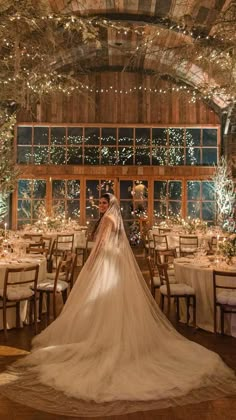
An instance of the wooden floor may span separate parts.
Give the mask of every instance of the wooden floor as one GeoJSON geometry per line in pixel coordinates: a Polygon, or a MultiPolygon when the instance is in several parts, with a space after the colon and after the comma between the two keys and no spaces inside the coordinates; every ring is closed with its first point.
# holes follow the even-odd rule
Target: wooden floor
{"type": "MultiPolygon", "coordinates": [[[[185,406],[159,410],[133,413],[121,416],[109,416],[104,419],[109,420],[190,420],[236,420],[236,396],[203,403],[185,406]]],[[[177,324],[172,320],[175,326],[180,333],[189,339],[198,343],[213,351],[217,352],[229,366],[236,370],[236,338],[225,336],[216,335],[200,330],[195,330],[191,327],[187,327],[181,324],[177,324]]],[[[15,360],[18,356],[21,350],[29,350],[31,341],[33,335],[31,326],[26,326],[22,329],[9,331],[7,343],[4,339],[3,333],[0,331],[0,370],[3,371],[5,366],[15,360]]],[[[69,417],[54,415],[35,410],[19,404],[15,403],[0,395],[0,420],[60,420],[72,419],[69,417]]],[[[135,250],[136,256],[145,278],[148,279],[148,273],[143,254],[141,250],[135,250]]],[[[103,420],[100,416],[97,420],[103,420]]]]}

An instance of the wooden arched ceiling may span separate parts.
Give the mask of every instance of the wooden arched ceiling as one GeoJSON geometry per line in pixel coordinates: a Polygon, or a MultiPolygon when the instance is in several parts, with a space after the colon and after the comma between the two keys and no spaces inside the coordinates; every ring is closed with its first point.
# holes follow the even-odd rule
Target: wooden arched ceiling
{"type": "MultiPolygon", "coordinates": [[[[150,71],[161,77],[169,76],[178,83],[184,82],[202,92],[204,97],[204,86],[207,94],[208,87],[213,85],[216,92],[212,97],[213,102],[222,109],[226,107],[230,101],[228,95],[217,91],[217,87],[224,85],[227,79],[232,76],[226,66],[222,68],[222,62],[214,63],[215,72],[211,66],[202,66],[199,58],[201,54],[198,49],[194,51],[194,42],[198,36],[207,37],[215,34],[217,30],[216,25],[221,13],[230,6],[230,0],[128,0],[75,0],[71,1],[65,0],[48,0],[52,11],[56,13],[70,13],[81,14],[85,16],[101,16],[126,23],[132,28],[132,32],[125,34],[109,27],[103,40],[101,50],[85,47],[80,58],[91,71],[91,57],[93,57],[92,64],[92,69],[106,68],[111,70],[117,68],[140,71],[150,71]],[[145,35],[151,42],[147,45],[143,44],[135,30],[145,23],[145,35]],[[186,28],[186,33],[177,31],[179,25],[182,29],[186,28]],[[155,35],[159,32],[159,36],[155,35]]],[[[72,63],[76,54],[74,50],[72,56],[66,58],[72,63]]]]}
{"type": "Polygon", "coordinates": [[[178,84],[184,83],[199,94],[203,98],[209,100],[220,110],[226,110],[233,105],[236,97],[236,6],[234,0],[22,0],[18,2],[11,0],[1,0],[0,5],[0,78],[0,101],[13,99],[17,90],[17,100],[21,100],[19,93],[24,96],[27,89],[33,92],[36,85],[39,92],[41,85],[48,85],[48,90],[62,76],[76,83],[80,74],[103,70],[135,71],[153,74],[154,82],[161,78],[168,78],[178,84]]]}

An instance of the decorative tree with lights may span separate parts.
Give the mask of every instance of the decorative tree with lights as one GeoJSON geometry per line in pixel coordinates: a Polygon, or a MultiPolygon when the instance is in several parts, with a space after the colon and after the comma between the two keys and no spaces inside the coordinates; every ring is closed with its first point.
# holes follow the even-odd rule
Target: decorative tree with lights
{"type": "Polygon", "coordinates": [[[216,202],[216,222],[224,229],[230,231],[235,231],[236,229],[234,215],[236,200],[235,187],[232,175],[231,167],[227,161],[226,157],[221,157],[214,174],[212,179],[214,183],[214,190],[216,202]]]}
{"type": "Polygon", "coordinates": [[[16,117],[15,114],[10,116],[8,114],[3,121],[0,127],[0,220],[1,222],[6,215],[8,210],[7,199],[9,195],[14,189],[17,181],[18,171],[15,167],[13,148],[14,129],[14,125],[16,121],[16,117]]]}

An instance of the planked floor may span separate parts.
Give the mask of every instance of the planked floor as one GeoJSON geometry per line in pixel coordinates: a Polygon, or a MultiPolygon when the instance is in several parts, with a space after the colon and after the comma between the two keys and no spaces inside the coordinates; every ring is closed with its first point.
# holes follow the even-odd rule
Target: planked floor
{"type": "MultiPolygon", "coordinates": [[[[152,411],[140,412],[119,416],[106,417],[107,420],[236,420],[236,397],[233,396],[199,404],[195,404],[186,406],[152,411]]],[[[205,331],[192,329],[181,324],[176,324],[172,321],[179,332],[189,339],[198,343],[218,353],[228,365],[236,370],[236,338],[211,334],[205,331]]],[[[2,332],[0,332],[0,370],[3,371],[5,366],[15,360],[23,350],[29,350],[32,336],[32,328],[28,326],[22,329],[9,331],[8,340],[6,343],[2,332]]],[[[61,420],[72,419],[69,417],[54,415],[32,409],[26,406],[15,403],[0,395],[0,420],[61,420]]],[[[136,257],[146,279],[148,279],[148,273],[143,254],[140,250],[135,250],[136,257]]],[[[101,417],[96,420],[102,420],[101,417]]]]}

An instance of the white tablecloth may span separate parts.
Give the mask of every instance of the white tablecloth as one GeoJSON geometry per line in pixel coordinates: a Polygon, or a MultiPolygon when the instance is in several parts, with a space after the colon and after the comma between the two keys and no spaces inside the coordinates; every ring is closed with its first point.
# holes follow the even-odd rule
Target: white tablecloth
{"type": "MultiPolygon", "coordinates": [[[[206,262],[198,262],[194,263],[194,260],[183,258],[179,258],[174,260],[176,282],[180,283],[184,283],[193,287],[196,293],[196,320],[197,326],[205,330],[213,332],[214,331],[213,324],[213,275],[213,266],[206,262]]],[[[236,315],[227,314],[225,317],[225,333],[236,337],[236,315]]],[[[220,327],[220,323],[218,320],[218,328],[220,327]]],[[[214,269],[223,269],[219,267],[214,269]]],[[[236,275],[236,266],[235,268],[235,277],[236,275]]]]}
{"type": "MultiPolygon", "coordinates": [[[[39,264],[39,272],[38,281],[44,280],[46,276],[46,258],[37,256],[33,257],[28,256],[24,258],[20,258],[14,262],[13,260],[8,262],[4,260],[0,260],[0,288],[2,289],[4,285],[5,272],[7,267],[11,268],[15,268],[24,267],[31,265],[39,264]]],[[[15,323],[16,319],[15,308],[8,308],[7,311],[7,329],[13,328],[16,326],[15,323]]],[[[27,318],[27,302],[22,301],[20,305],[20,320],[22,324],[27,318]]],[[[2,315],[2,311],[0,308],[0,329],[3,329],[2,315]]]]}

